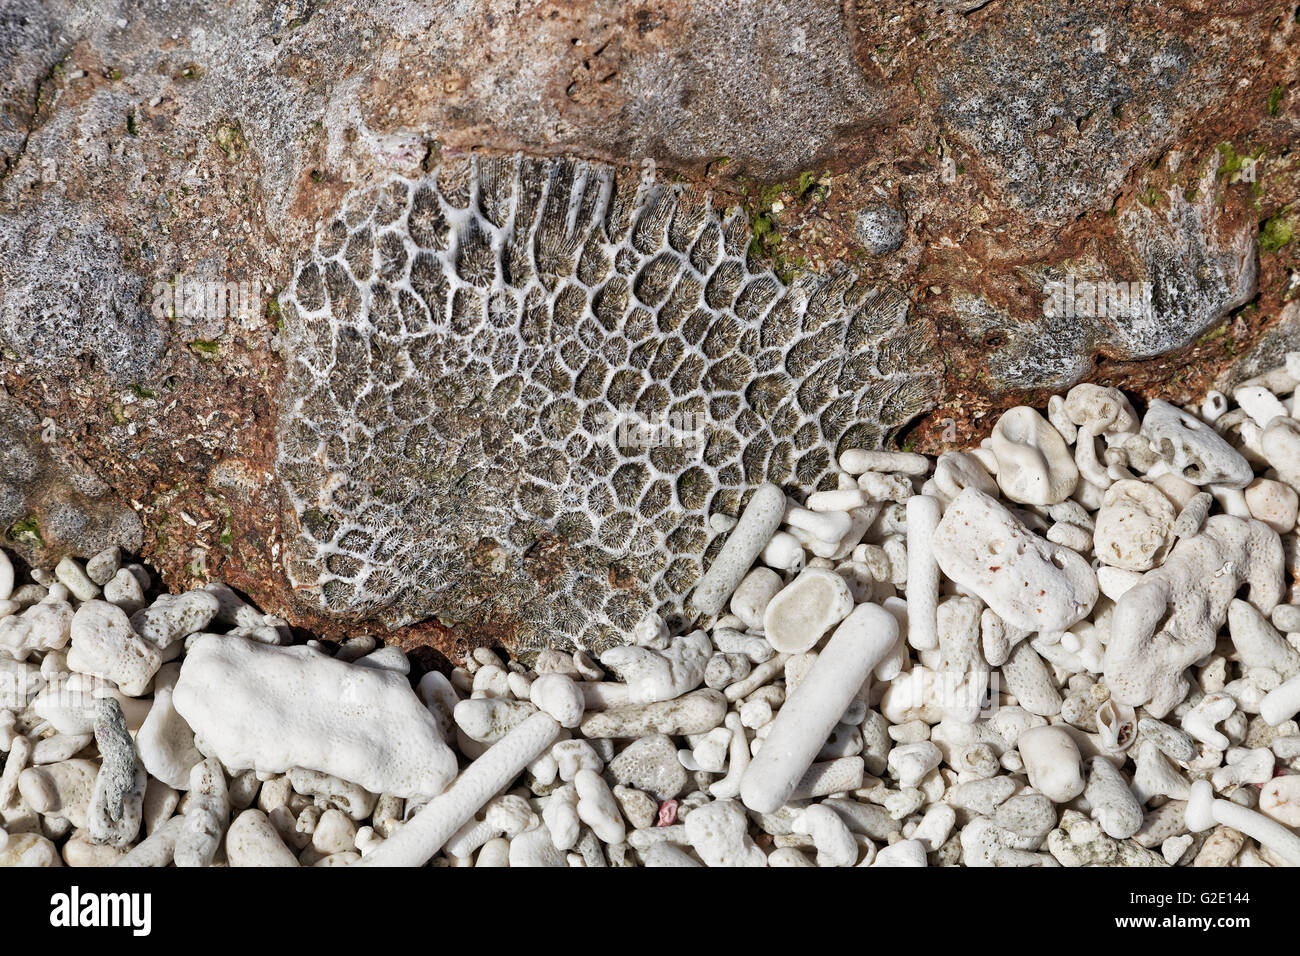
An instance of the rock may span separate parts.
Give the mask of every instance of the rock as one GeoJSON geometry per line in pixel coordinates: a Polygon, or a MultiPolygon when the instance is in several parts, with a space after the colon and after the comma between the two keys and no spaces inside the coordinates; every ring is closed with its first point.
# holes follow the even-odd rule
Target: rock
{"type": "Polygon", "coordinates": [[[940,521],[934,540],[934,555],[945,575],[973,591],[1008,624],[1029,630],[1066,630],[1087,615],[1099,595],[1096,575],[1083,557],[1068,549],[1053,546],[1027,529],[998,501],[970,487],[957,496],[940,521]]]}
{"type": "Polygon", "coordinates": [[[572,781],[580,770],[589,769],[598,772],[603,768],[604,762],[590,742],[583,739],[560,740],[550,751],[550,756],[556,761],[558,777],[567,783],[572,781]]]}
{"type": "Polygon", "coordinates": [[[198,636],[186,653],[174,694],[175,708],[222,763],[233,769],[254,769],[264,773],[283,772],[293,767],[320,771],[359,784],[374,793],[390,793],[404,798],[439,794],[456,774],[456,758],[443,742],[435,722],[402,676],[385,670],[358,667],[325,657],[306,646],[280,647],[257,644],[238,637],[198,636]],[[346,710],[336,705],[341,699],[351,702],[346,710]]]}
{"type": "Polygon", "coordinates": [[[875,256],[881,256],[897,251],[903,242],[906,223],[902,213],[894,207],[881,203],[874,203],[857,212],[854,227],[855,236],[869,254],[875,256]]]}
{"type": "Polygon", "coordinates": [[[458,702],[453,714],[457,725],[466,736],[481,743],[492,744],[500,740],[514,728],[538,710],[532,703],[505,699],[477,698],[458,702]]]}
{"type": "Polygon", "coordinates": [[[1217,633],[1226,620],[1229,605],[1242,585],[1249,583],[1250,603],[1267,615],[1283,596],[1283,555],[1277,534],[1261,523],[1220,514],[1209,516],[1201,533],[1178,542],[1163,565],[1146,573],[1142,581],[1124,593],[1113,611],[1103,670],[1112,694],[1119,702],[1133,706],[1145,705],[1150,717],[1161,718],[1183,699],[1189,689],[1182,672],[1195,661],[1213,651],[1217,633]]]}
{"type": "Polygon", "coordinates": [[[1017,849],[1037,849],[1050,831],[1058,822],[1056,808],[1044,794],[1021,793],[998,804],[992,814],[995,824],[1015,837],[1009,843],[1017,849]]]}
{"type": "Polygon", "coordinates": [[[1254,477],[1249,463],[1208,425],[1163,400],[1156,399],[1151,402],[1142,423],[1140,435],[1150,443],[1152,450],[1166,462],[1174,474],[1198,486],[1218,484],[1244,488],[1254,477]]]}
{"type": "Polygon", "coordinates": [[[75,827],[84,827],[99,768],[95,762],[80,757],[56,763],[23,769],[18,779],[18,789],[27,805],[37,812],[52,817],[63,817],[75,827]]]}
{"type": "Polygon", "coordinates": [[[160,650],[165,650],[177,640],[202,631],[215,617],[220,607],[217,597],[205,590],[195,590],[175,595],[162,594],[147,608],[136,612],[131,618],[131,625],[138,634],[152,643],[160,650]]]}
{"type": "Polygon", "coordinates": [[[761,867],[766,865],[765,853],[754,845],[747,832],[748,820],[742,805],[734,800],[719,800],[695,809],[686,818],[686,833],[691,846],[707,866],[748,866],[761,867]]]}
{"type": "Polygon", "coordinates": [[[103,599],[117,606],[129,615],[133,614],[144,606],[144,593],[137,578],[128,569],[121,569],[103,586],[103,599]]]}
{"type": "Polygon", "coordinates": [[[752,672],[753,665],[749,657],[741,653],[728,653],[718,652],[711,657],[705,670],[705,685],[716,690],[725,690],[725,688],[742,680],[752,672]]]}
{"type": "Polygon", "coordinates": [[[858,860],[859,847],[849,828],[834,810],[820,804],[814,804],[805,809],[800,816],[797,829],[810,835],[817,849],[817,865],[833,867],[840,866],[853,866],[858,860]]]}
{"type": "Polygon", "coordinates": [[[991,447],[998,464],[996,479],[1004,495],[1013,501],[1041,505],[1054,504],[1066,500],[1074,491],[1078,478],[1078,470],[1064,440],[1056,430],[1034,410],[1025,406],[1019,406],[1004,413],[999,419],[991,434],[991,447]]]}
{"type": "Polygon", "coordinates": [[[1090,768],[1084,793],[1092,818],[1098,822],[1106,834],[1114,839],[1123,840],[1135,835],[1143,823],[1143,809],[1118,769],[1104,757],[1097,756],[1089,762],[1090,768]]]}
{"type": "Polygon", "coordinates": [[[567,863],[564,853],[554,847],[548,830],[541,826],[524,832],[510,841],[509,862],[510,867],[566,867],[567,863]]]}
{"type": "Polygon", "coordinates": [[[321,815],[312,834],[312,847],[318,852],[324,855],[351,851],[354,847],[357,831],[356,824],[343,812],[334,808],[327,808],[321,815]]]}
{"type": "Polygon", "coordinates": [[[1297,512],[1300,507],[1300,497],[1294,489],[1280,482],[1264,478],[1256,478],[1247,485],[1244,494],[1251,516],[1263,522],[1280,534],[1287,534],[1296,528],[1297,512]]]}
{"type": "Polygon", "coordinates": [[[1300,424],[1289,418],[1277,418],[1265,427],[1259,439],[1260,453],[1277,472],[1279,477],[1294,489],[1300,488],[1300,424]]]}
{"type": "Polygon", "coordinates": [[[597,773],[591,770],[579,770],[573,780],[578,797],[577,812],[583,823],[590,827],[599,839],[606,844],[618,844],[623,842],[626,835],[626,828],[617,802],[609,787],[597,773]]]}
{"type": "Polygon", "coordinates": [[[157,647],[134,633],[129,620],[120,608],[102,601],[94,600],[82,603],[71,621],[71,645],[67,655],[68,667],[77,672],[111,680],[129,697],[143,696],[162,663],[161,655],[157,647]]]}
{"type": "Polygon", "coordinates": [[[1300,775],[1291,775],[1274,777],[1262,786],[1259,796],[1259,811],[1286,826],[1294,828],[1300,826],[1300,775]]]}
{"type": "Polygon", "coordinates": [[[248,809],[240,813],[230,825],[225,838],[226,855],[230,865],[236,867],[252,866],[261,867],[297,867],[299,863],[293,853],[286,847],[264,812],[257,809],[248,809]]]}
{"type": "Polygon", "coordinates": [[[1147,571],[1162,560],[1172,542],[1171,535],[1176,516],[1173,505],[1153,484],[1125,478],[1112,484],[1105,494],[1102,507],[1097,516],[1093,544],[1099,558],[1107,565],[1130,571],[1147,571]]]}
{"type": "Polygon", "coordinates": [[[359,784],[329,774],[294,766],[287,773],[287,777],[295,793],[310,797],[324,804],[339,808],[356,821],[366,819],[375,811],[379,798],[359,784]]]}
{"type": "Polygon", "coordinates": [[[55,575],[71,594],[81,601],[88,601],[97,597],[100,592],[99,587],[89,578],[80,564],[70,557],[66,556],[58,562],[55,568],[55,575]]]}
{"type": "Polygon", "coordinates": [[[31,652],[56,650],[63,647],[69,642],[74,613],[70,605],[63,601],[42,602],[29,607],[21,613],[0,618],[0,647],[16,660],[24,661],[31,652]]]}
{"type": "Polygon", "coordinates": [[[1300,672],[1300,654],[1285,637],[1281,635],[1255,606],[1245,601],[1234,599],[1228,604],[1227,623],[1232,642],[1246,674],[1257,668],[1270,670],[1285,681],[1300,672]]]}
{"type": "Polygon", "coordinates": [[[654,733],[673,735],[705,733],[722,724],[727,708],[726,698],[720,693],[711,689],[700,689],[673,700],[641,705],[629,705],[587,714],[580,725],[580,732],[587,738],[618,738],[639,737],[654,733]]]}
{"type": "Polygon", "coordinates": [[[853,610],[854,602],[847,584],[839,574],[822,568],[806,568],[770,600],[764,612],[764,636],[774,649],[782,653],[800,653],[814,646],[828,630],[844,619],[853,610]]]}
{"type": "Polygon", "coordinates": [[[612,791],[624,816],[633,827],[639,829],[653,826],[658,814],[658,803],[655,798],[642,791],[621,785],[616,785],[612,791]]]}
{"type": "Polygon", "coordinates": [[[677,758],[677,750],[672,740],[662,733],[656,733],[636,740],[624,748],[609,764],[609,769],[619,784],[648,792],[661,802],[677,797],[687,786],[687,773],[677,758]]]}
{"type": "Polygon", "coordinates": [[[113,846],[97,844],[91,841],[86,835],[75,835],[64,843],[61,850],[64,864],[70,867],[105,867],[114,866],[125,855],[125,851],[113,846]]]}
{"type": "Polygon", "coordinates": [[[926,846],[920,840],[909,839],[881,848],[870,867],[901,867],[922,868],[928,866],[926,846]]]}
{"type": "Polygon", "coordinates": [[[86,574],[95,585],[102,587],[108,583],[117,573],[120,567],[121,551],[117,546],[113,546],[100,552],[89,559],[86,564],[86,574]]]}
{"type": "Polygon", "coordinates": [[[1049,834],[1047,841],[1050,852],[1063,866],[1166,866],[1161,856],[1129,840],[1119,841],[1105,834],[1100,825],[1075,810],[1066,810],[1061,816],[1060,827],[1049,834]]]}
{"type": "Polygon", "coordinates": [[[1003,676],[1019,704],[1032,714],[1044,717],[1052,717],[1060,713],[1062,700],[1051,671],[1027,640],[1017,644],[1002,667],[1003,676]]]}
{"type": "MultiPolygon", "coordinates": [[[[140,519],[114,496],[109,487],[70,449],[57,440],[45,441],[50,435],[29,410],[10,397],[0,383],[0,471],[0,527],[6,543],[31,565],[48,567],[67,554],[89,557],[115,544],[135,553],[141,547],[143,535],[140,519]]],[[[3,322],[0,318],[0,342],[5,341],[3,322]]]]}
{"type": "Polygon", "coordinates": [[[9,835],[7,842],[0,849],[0,867],[58,867],[63,865],[58,852],[53,842],[37,833],[15,833],[9,835]]]}
{"type": "Polygon", "coordinates": [[[1019,735],[1016,745],[1022,756],[1032,786],[1055,803],[1066,803],[1085,791],[1085,784],[1078,747],[1068,733],[1058,726],[1030,728],[1019,735]]]}
{"type": "Polygon", "coordinates": [[[629,700],[635,703],[648,703],[676,698],[700,685],[713,650],[711,641],[705,631],[697,630],[672,640],[667,648],[661,651],[648,647],[628,645],[611,648],[600,656],[601,664],[615,671],[628,688],[629,700]]]}
{"type": "Polygon", "coordinates": [[[747,628],[754,630],[760,630],[764,624],[764,613],[769,603],[784,586],[783,578],[770,568],[759,566],[754,568],[745,576],[732,594],[729,607],[732,613],[738,616],[747,628]]]}
{"type": "Polygon", "coordinates": [[[570,678],[561,674],[542,674],[530,686],[530,699],[533,704],[553,717],[563,728],[576,728],[581,721],[584,709],[584,698],[580,687],[570,678]]]}
{"type": "Polygon", "coordinates": [[[651,845],[642,855],[642,859],[647,867],[698,867],[702,865],[681,848],[669,843],[663,842],[651,845]]]}
{"type": "Polygon", "coordinates": [[[1260,385],[1243,385],[1233,390],[1233,399],[1239,407],[1246,411],[1255,424],[1262,428],[1266,427],[1273,418],[1280,416],[1289,417],[1289,411],[1286,405],[1269,389],[1260,385]]]}
{"type": "Polygon", "coordinates": [[[153,704],[136,738],[140,757],[146,769],[150,774],[170,787],[180,790],[188,789],[190,774],[194,766],[202,762],[203,756],[195,747],[193,731],[176,710],[173,701],[173,690],[171,686],[156,688],[153,704]]]}

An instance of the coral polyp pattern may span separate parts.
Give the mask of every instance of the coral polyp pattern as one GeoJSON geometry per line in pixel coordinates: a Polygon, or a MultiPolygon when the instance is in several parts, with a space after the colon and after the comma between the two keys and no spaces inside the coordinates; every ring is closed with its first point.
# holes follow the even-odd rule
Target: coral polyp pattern
{"type": "Polygon", "coordinates": [[[749,489],[766,480],[810,489],[836,486],[836,451],[846,447],[876,447],[932,404],[937,385],[929,327],[908,319],[908,301],[899,291],[859,283],[851,273],[797,277],[788,286],[746,256],[752,234],[742,211],[716,209],[708,198],[639,173],[575,160],[510,157],[446,162],[425,180],[397,178],[351,195],[337,217],[323,227],[281,299],[288,368],[281,392],[278,470],[291,511],[290,577],[301,598],[324,612],[396,626],[427,618],[492,627],[524,650],[550,645],[600,649],[619,642],[647,609],[681,606],[721,539],[708,518],[738,512],[749,489]]]}

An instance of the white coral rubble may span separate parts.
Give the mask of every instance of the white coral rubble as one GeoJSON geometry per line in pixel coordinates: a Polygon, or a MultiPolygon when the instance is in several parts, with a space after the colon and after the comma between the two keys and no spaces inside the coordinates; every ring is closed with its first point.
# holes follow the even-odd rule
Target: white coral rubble
{"type": "Polygon", "coordinates": [[[1197,409],[1153,401],[1142,419],[1121,391],[1081,384],[1040,413],[1020,407],[1004,415],[983,447],[939,457],[851,448],[839,457],[839,486],[794,499],[772,484],[757,488],[739,519],[715,515],[726,541],[690,604],[695,620],[675,630],[653,612],[598,657],[546,648],[526,665],[480,647],[449,674],[415,674],[402,651],[359,636],[336,649],[314,642],[293,647],[283,621],[257,611],[222,583],[170,596],[115,551],[28,575],[0,553],[0,865],[140,865],[813,866],[1300,865],[1300,590],[1295,563],[1300,443],[1290,376],[1267,375],[1197,409]]]}

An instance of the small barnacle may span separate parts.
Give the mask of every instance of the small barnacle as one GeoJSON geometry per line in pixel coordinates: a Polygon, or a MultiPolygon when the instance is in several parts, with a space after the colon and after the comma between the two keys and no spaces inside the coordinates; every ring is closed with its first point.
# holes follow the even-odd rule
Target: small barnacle
{"type": "Polygon", "coordinates": [[[907,323],[907,298],[894,290],[860,285],[850,273],[797,277],[791,286],[748,265],[749,223],[738,211],[725,214],[677,186],[648,184],[637,174],[579,161],[505,158],[445,162],[419,181],[397,178],[348,197],[344,213],[324,226],[281,298],[290,373],[281,388],[277,468],[296,532],[288,567],[296,592],[324,612],[398,626],[426,618],[491,625],[525,651],[550,644],[599,649],[619,640],[648,609],[682,604],[716,544],[707,520],[712,511],[736,512],[753,484],[765,481],[808,487],[833,482],[836,452],[848,446],[876,445],[933,403],[937,380],[925,325],[907,323]]]}

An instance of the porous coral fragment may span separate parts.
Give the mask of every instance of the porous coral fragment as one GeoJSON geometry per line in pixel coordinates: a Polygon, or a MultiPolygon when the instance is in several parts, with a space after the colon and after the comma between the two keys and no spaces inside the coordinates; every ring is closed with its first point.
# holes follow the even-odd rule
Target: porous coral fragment
{"type": "Polygon", "coordinates": [[[722,214],[676,187],[620,178],[613,169],[581,162],[504,158],[445,165],[425,180],[396,179],[352,197],[338,218],[325,227],[282,299],[289,369],[282,395],[278,467],[297,525],[288,570],[298,594],[324,611],[400,625],[427,617],[505,625],[524,650],[558,642],[600,649],[618,641],[649,608],[680,603],[698,579],[713,536],[709,514],[738,511],[748,487],[765,481],[805,488],[834,488],[835,454],[846,447],[872,447],[931,404],[935,385],[924,323],[907,322],[907,301],[893,290],[865,288],[847,274],[799,278],[790,286],[748,265],[749,226],[737,211],[722,214]]]}

